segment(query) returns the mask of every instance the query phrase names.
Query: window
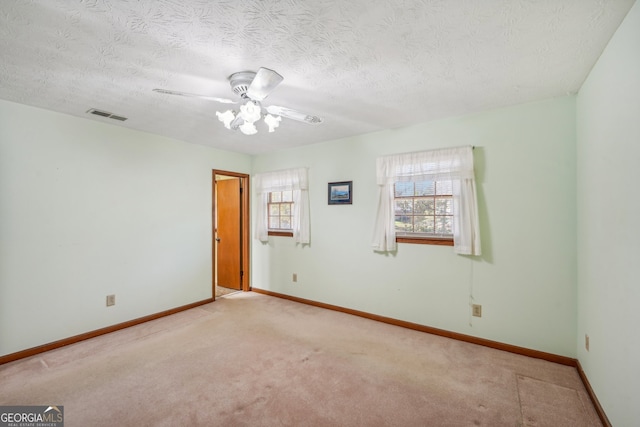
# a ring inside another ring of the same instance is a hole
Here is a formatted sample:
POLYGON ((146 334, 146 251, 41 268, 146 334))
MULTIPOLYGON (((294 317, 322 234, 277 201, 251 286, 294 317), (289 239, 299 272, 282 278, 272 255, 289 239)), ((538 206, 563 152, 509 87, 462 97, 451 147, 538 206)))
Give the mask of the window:
POLYGON ((453 240, 453 210, 452 181, 418 181, 416 182, 396 182, 394 186, 394 208, 396 237, 439 238, 445 240, 453 240))
POLYGON ((287 232, 292 233, 292 229, 293 195, 293 191, 275 191, 268 194, 268 209, 269 214, 268 227, 268 232, 287 232))
POLYGON ((254 178, 254 186, 258 200, 255 232, 256 238, 262 242, 267 242, 270 235, 277 235, 292 236, 295 242, 301 244, 310 244, 310 234, 308 182, 307 168, 297 168, 256 174, 254 178))
POLYGON ((377 158, 376 172, 379 195, 372 246, 375 251, 387 252, 397 250, 397 242, 441 244, 452 245, 455 253, 467 255, 480 255, 481 251, 473 156, 473 147, 467 146, 397 154, 377 158))

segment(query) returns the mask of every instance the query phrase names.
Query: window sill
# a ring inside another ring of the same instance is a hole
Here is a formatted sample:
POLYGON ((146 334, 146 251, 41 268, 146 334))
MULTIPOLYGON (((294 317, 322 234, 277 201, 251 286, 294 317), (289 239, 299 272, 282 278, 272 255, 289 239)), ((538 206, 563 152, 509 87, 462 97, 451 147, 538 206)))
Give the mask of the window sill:
POLYGON ((443 238, 436 238, 414 237, 396 237, 396 242, 399 243, 424 244, 437 245, 450 246, 454 246, 453 239, 443 238))
POLYGON ((271 236, 278 236, 289 237, 293 237, 293 232, 283 231, 268 231, 268 235, 271 236))

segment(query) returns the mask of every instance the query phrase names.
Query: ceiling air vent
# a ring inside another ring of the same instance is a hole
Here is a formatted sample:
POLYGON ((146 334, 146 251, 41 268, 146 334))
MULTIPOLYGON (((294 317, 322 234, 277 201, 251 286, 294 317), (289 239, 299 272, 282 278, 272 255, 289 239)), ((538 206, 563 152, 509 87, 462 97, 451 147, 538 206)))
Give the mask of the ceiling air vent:
POLYGON ((115 120, 124 121, 128 119, 125 117, 115 115, 111 113, 95 109, 91 109, 87 111, 87 113, 95 115, 113 119, 115 120))

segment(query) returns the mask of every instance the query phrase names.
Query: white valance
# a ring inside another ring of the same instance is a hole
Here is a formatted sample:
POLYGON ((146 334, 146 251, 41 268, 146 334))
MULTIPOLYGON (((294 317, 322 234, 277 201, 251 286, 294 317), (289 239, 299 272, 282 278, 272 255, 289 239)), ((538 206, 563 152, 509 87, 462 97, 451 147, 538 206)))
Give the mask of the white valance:
POLYGON ((384 156, 377 159, 377 183, 379 187, 379 200, 372 247, 378 251, 392 251, 397 249, 395 227, 394 200, 394 183, 400 181, 416 182, 428 180, 433 181, 451 181, 453 189, 453 227, 454 251, 460 254, 481 255, 478 213, 473 160, 473 147, 466 146, 384 156))
POLYGON ((310 240, 310 233, 308 183, 308 177, 307 168, 297 168, 285 170, 256 174, 253 179, 254 187, 258 197, 258 208, 256 226, 256 238, 265 243, 268 239, 268 213, 267 209, 269 193, 279 191, 292 191, 293 196, 292 217, 292 230, 295 243, 308 244, 310 240))

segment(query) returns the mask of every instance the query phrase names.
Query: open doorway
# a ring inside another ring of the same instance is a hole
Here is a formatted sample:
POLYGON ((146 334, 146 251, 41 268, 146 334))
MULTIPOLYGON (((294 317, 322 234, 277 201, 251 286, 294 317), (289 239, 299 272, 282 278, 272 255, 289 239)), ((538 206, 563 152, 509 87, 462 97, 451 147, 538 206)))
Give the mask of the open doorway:
POLYGON ((249 175, 227 171, 213 170, 212 184, 213 192, 212 198, 213 202, 212 222, 213 220, 212 253, 213 275, 212 292, 214 299, 230 293, 250 290, 249 282, 249 231, 250 227, 249 206, 249 175))

